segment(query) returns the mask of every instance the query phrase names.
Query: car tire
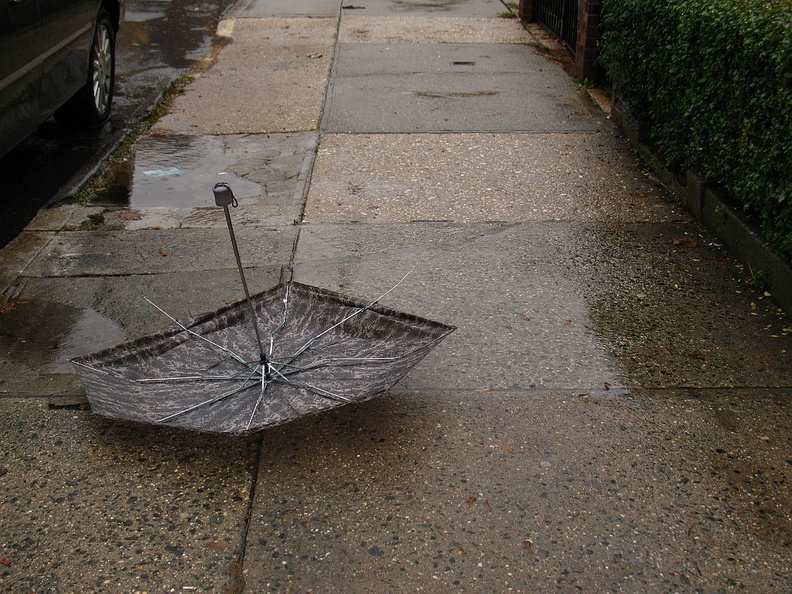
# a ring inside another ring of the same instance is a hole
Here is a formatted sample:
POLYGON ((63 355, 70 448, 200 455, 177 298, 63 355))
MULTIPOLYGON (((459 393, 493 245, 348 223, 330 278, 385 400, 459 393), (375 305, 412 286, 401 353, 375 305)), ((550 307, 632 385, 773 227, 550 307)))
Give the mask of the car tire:
POLYGON ((68 126, 89 127, 101 126, 109 118, 114 94, 116 46, 115 41, 115 31, 109 16, 105 10, 101 10, 98 15, 89 57, 88 77, 84 86, 55 113, 57 123, 68 126))

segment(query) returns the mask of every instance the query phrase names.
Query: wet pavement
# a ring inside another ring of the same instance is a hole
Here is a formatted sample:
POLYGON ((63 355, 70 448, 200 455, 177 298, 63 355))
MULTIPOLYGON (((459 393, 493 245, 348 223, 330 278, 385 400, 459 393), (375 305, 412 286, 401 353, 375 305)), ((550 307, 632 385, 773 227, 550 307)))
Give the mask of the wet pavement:
POLYGON ((494 1, 341 3, 309 1, 239 3, 218 30, 231 41, 138 147, 100 202, 46 210, 0 256, 0 278, 6 300, 0 311, 0 420, 5 438, 0 463, 0 586, 9 591, 399 592, 403 591, 786 592, 792 589, 791 445, 792 327, 770 298, 750 286, 748 272, 671 198, 581 88, 537 49, 537 40, 494 1), (140 336, 168 323, 142 299, 146 295, 178 318, 216 309, 242 296, 222 217, 210 202, 215 181, 229 181, 239 197, 237 236, 251 286, 261 291, 289 278, 357 296, 375 297, 411 273, 382 303, 459 327, 386 396, 271 429, 248 439, 232 439, 113 422, 91 415, 67 358, 140 336))
POLYGON ((111 118, 104 126, 95 130, 77 131, 64 129, 51 119, 43 124, 36 132, 0 160, 0 176, 4 181, 4 211, 0 226, 0 246, 5 246, 20 233, 40 209, 76 192, 134 125, 147 115, 158 98, 175 78, 198 66, 218 40, 213 34, 220 16, 233 4, 232 0, 173 0, 169 1, 127 0, 126 15, 118 45, 116 65, 116 85, 111 118))

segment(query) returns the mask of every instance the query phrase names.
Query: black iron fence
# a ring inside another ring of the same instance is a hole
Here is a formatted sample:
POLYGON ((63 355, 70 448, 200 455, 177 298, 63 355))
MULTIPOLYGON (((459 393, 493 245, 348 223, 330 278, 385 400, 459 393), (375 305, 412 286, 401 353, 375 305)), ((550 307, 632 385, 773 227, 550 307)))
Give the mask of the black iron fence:
POLYGON ((535 20, 543 24, 560 38, 574 52, 576 44, 579 7, 579 0, 533 0, 533 15, 535 20))

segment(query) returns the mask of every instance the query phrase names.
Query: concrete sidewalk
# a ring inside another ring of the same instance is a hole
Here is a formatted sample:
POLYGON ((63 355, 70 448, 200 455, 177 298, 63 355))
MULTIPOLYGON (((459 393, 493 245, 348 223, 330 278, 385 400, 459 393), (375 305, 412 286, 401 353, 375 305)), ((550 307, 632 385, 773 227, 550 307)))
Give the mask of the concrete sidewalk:
POLYGON ((0 256, 0 280, 6 302, 0 309, 0 585, 8 592, 546 592, 789 592, 792 588, 791 334, 785 314, 747 284, 749 275, 664 192, 584 91, 538 49, 536 41, 497 0, 419 1, 255 0, 240 3, 218 29, 229 42, 134 151, 128 205, 63 205, 44 212, 0 256), (250 285, 262 291, 293 275, 297 281, 372 298, 410 274, 382 303, 459 327, 388 395, 238 440, 113 422, 91 415, 68 358, 140 336, 169 323, 142 299, 147 295, 178 318, 220 308, 242 296, 222 214, 213 208, 212 185, 228 180, 241 203, 233 214, 250 285))

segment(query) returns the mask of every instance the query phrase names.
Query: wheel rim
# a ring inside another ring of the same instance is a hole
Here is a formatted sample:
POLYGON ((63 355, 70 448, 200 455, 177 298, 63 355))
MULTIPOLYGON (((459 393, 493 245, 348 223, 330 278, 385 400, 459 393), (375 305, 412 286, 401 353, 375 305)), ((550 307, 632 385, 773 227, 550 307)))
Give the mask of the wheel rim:
POLYGON ((106 113, 111 99, 112 79, 113 73, 112 40, 110 32, 106 23, 101 23, 97 31, 92 64, 92 86, 94 105, 98 114, 102 115, 106 113))

